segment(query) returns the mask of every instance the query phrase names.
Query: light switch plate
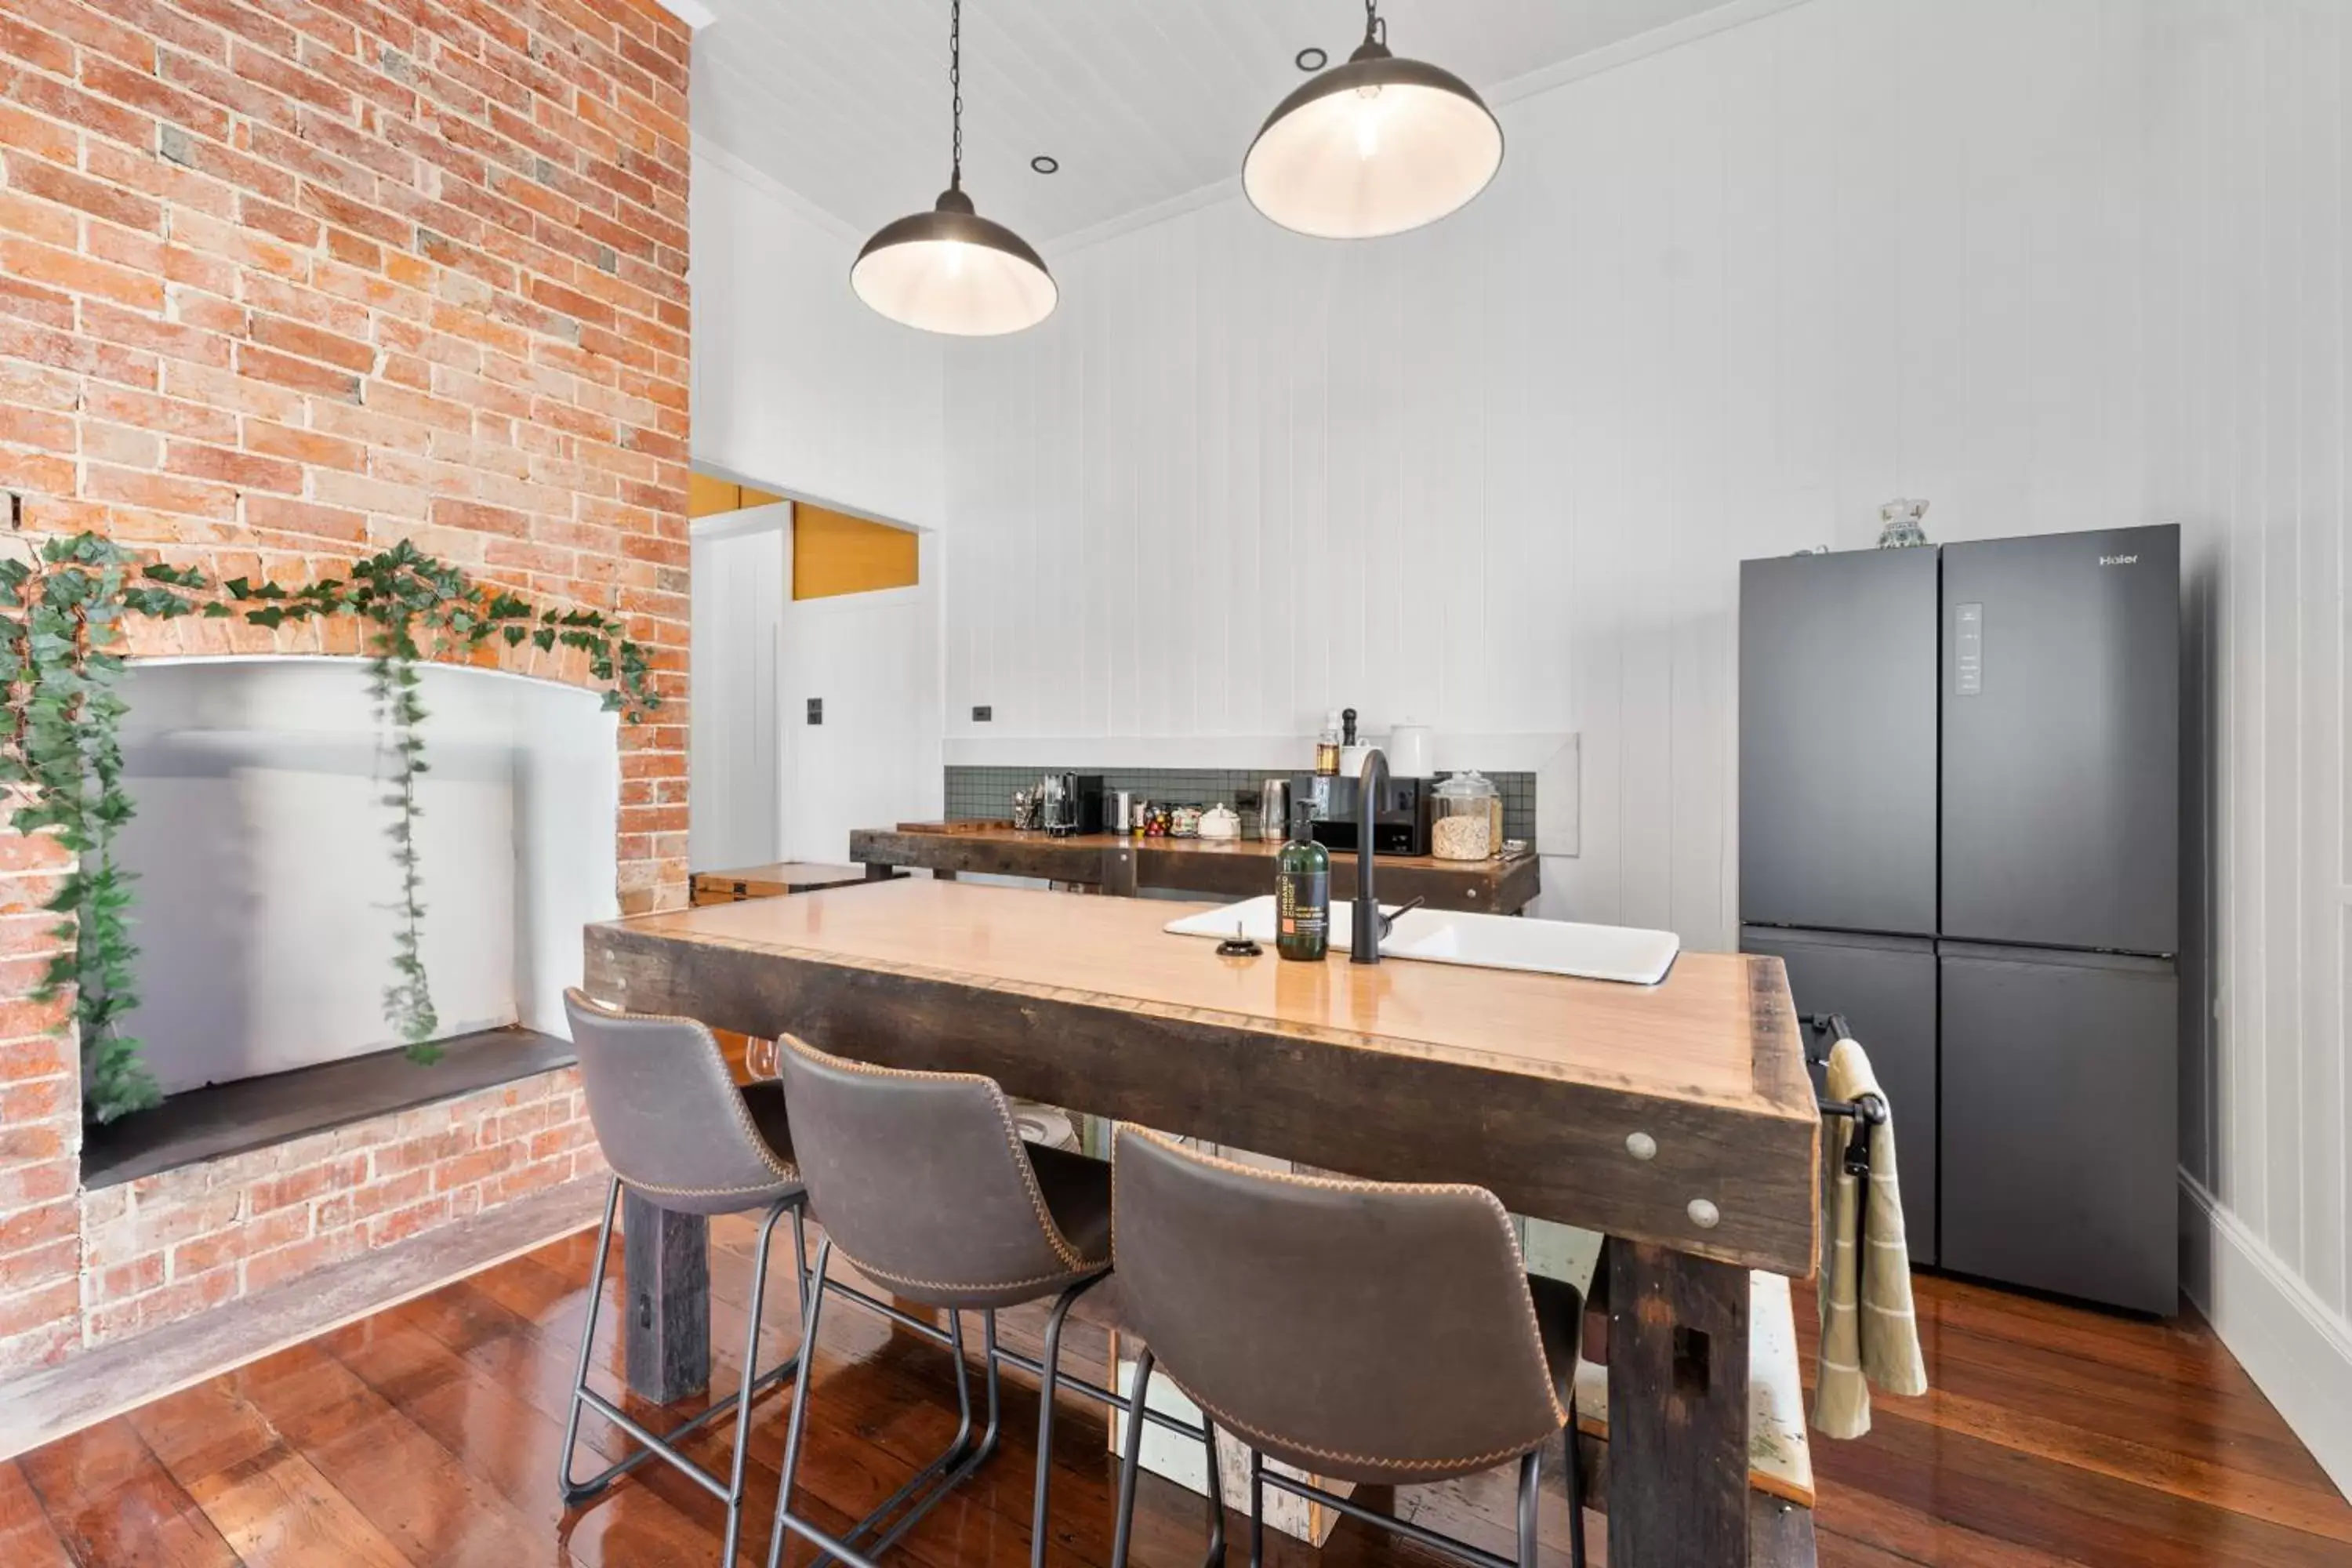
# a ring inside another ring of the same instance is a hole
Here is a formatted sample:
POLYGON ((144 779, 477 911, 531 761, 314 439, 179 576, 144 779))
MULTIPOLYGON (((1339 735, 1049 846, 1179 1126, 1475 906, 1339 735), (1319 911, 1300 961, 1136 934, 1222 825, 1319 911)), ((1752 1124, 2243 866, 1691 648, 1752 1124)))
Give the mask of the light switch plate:
POLYGON ((1536 846, 1538 855, 1573 857, 1580 853, 1580 733, 1567 734, 1561 745, 1538 767, 1536 783, 1536 846))

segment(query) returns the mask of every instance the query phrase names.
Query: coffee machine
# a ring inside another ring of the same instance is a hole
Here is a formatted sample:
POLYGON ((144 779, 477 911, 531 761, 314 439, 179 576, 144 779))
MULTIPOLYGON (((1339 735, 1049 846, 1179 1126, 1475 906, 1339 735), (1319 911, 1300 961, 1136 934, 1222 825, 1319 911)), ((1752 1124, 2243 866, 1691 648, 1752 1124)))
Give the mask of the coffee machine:
MULTIPOLYGON (((1360 779, 1352 775, 1293 774, 1291 789, 1292 836, 1310 839, 1335 852, 1352 852, 1358 847, 1360 779)), ((1431 847, 1433 781, 1425 778, 1389 778, 1374 804, 1373 850, 1376 855, 1427 856, 1431 847)))
POLYGON ((1105 830, 1103 776, 1058 773, 1045 774, 1041 782, 1040 826, 1052 837, 1099 834, 1105 830))

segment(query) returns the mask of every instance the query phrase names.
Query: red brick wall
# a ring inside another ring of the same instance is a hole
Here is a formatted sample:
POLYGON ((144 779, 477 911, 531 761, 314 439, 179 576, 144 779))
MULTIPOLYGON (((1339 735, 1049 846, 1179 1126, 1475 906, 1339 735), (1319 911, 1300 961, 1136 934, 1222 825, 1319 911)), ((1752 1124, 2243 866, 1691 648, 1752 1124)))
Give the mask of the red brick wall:
POLYGON ((94 1346, 156 1326, 573 1179, 604 1171, 572 1068, 89 1194, 82 1200, 81 1343, 94 1346))
MULTIPOLYGON (((619 899, 629 912, 685 902, 688 369, 688 31, 648 0, 0 0, 0 488, 21 495, 26 534, 96 529, 216 572, 299 581, 401 538, 542 601, 621 610, 656 655, 671 708, 624 738, 619 899)), ((25 997, 52 942, 38 907, 63 866, 51 851, 0 842, 0 1367, 47 1359, 573 1173, 577 1103, 526 1138, 469 1117, 428 1183, 365 1142, 390 1121, 358 1130, 325 1178, 349 1186, 255 1221, 264 1176, 203 1172, 85 1197, 79 1191, 76 1050, 25 997)), ((141 632, 141 651, 356 651, 355 628, 183 622, 141 632)), ((510 667, 578 679, 578 665, 524 649, 510 667)), ((528 1091, 551 1105, 571 1090, 553 1074, 528 1091)))

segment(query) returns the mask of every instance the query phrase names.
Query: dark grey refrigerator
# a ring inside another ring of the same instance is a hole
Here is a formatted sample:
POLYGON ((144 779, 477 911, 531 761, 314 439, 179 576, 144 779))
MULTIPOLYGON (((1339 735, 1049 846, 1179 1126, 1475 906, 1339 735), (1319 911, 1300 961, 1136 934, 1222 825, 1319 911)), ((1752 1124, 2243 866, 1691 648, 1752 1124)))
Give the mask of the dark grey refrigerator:
POLYGON ((1740 610, 1740 904, 1744 949, 1783 957, 1800 1011, 1843 1013, 1869 1053, 1896 1110, 1906 1221, 1915 1262, 2154 1313, 2176 1310, 2179 727, 2179 533, 2166 526, 1745 562, 1740 610))

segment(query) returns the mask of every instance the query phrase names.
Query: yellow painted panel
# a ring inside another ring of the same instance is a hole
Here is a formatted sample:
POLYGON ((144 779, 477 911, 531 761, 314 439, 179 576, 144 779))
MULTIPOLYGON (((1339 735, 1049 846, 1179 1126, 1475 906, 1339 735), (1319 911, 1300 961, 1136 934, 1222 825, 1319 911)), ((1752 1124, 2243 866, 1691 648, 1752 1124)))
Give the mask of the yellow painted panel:
POLYGON ((741 487, 732 482, 697 472, 689 474, 689 518, 698 518, 734 510, 740 506, 741 487))
POLYGON ((695 471, 689 474, 689 518, 699 518, 750 508, 775 504, 783 500, 785 497, 695 471))
POLYGON ((919 541, 916 533, 804 503, 795 505, 793 518, 793 599, 800 600, 915 585, 919 580, 919 541))

